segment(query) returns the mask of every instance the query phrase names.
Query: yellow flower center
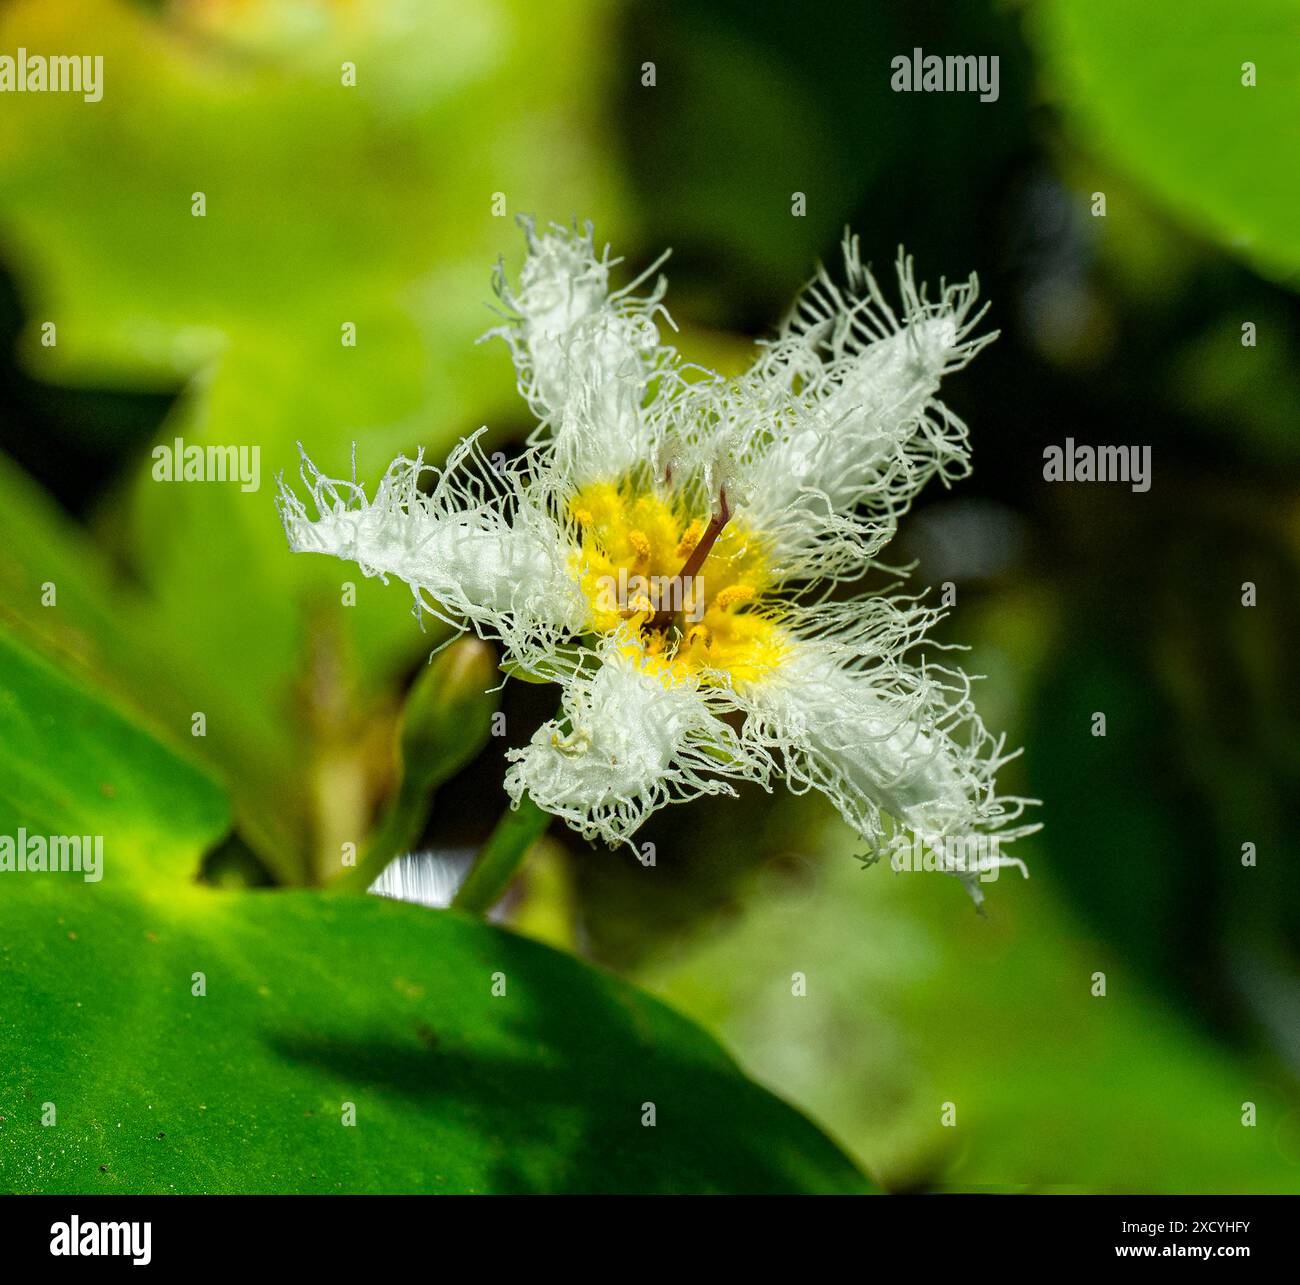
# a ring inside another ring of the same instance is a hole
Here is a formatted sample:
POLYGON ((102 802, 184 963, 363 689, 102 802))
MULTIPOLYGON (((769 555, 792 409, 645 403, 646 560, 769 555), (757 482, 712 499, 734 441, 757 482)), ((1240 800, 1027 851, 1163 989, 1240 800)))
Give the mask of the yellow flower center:
POLYGON ((771 579, 763 539, 741 521, 731 520, 720 531, 695 575, 683 580, 679 574, 708 531, 708 519, 682 511, 677 503, 626 485, 602 483, 585 487, 570 503, 570 514, 582 533, 576 572, 590 608, 589 629, 605 635, 625 625, 637 633, 636 650, 672 676, 698 675, 709 683, 756 682, 780 662, 787 649, 781 628, 754 608, 771 579))

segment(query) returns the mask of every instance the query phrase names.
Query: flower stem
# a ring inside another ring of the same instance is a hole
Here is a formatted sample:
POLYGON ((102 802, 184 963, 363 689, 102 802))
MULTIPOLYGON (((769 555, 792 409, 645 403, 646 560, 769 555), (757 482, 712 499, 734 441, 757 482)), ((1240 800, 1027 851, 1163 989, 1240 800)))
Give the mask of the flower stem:
POLYGON ((484 915, 496 904, 516 875, 528 851, 545 830, 551 817, 525 795, 517 808, 504 812, 478 855, 465 880, 453 898, 452 907, 476 915, 484 915))
POLYGON ((399 774, 397 789, 355 867, 343 871, 334 882, 337 889, 364 892, 393 859, 407 853, 418 840, 429 815, 433 794, 476 756, 487 743, 499 698, 489 689, 497 666, 491 649, 476 638, 463 638, 446 648, 421 673, 406 696, 395 748, 399 774))
POLYGON ((365 892, 391 861, 409 851, 418 839, 429 813, 433 790, 427 783, 404 776, 395 797, 369 840, 355 867, 344 871, 334 884, 337 889, 365 892))

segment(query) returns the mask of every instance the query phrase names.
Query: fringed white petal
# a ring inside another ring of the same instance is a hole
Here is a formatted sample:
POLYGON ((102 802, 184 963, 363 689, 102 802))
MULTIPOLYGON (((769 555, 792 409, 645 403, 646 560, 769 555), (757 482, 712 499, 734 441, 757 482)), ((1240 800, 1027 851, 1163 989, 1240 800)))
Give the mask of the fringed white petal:
POLYGON ((764 747, 743 744, 738 734, 713 712, 702 689, 692 681, 673 681, 666 672, 656 671, 625 640, 617 639, 603 646, 594 666, 579 670, 563 692, 562 717, 541 727, 526 748, 512 750, 505 788, 516 804, 526 792, 544 810, 559 816, 585 837, 616 844, 627 841, 649 815, 662 806, 704 795, 735 794, 730 780, 749 779, 766 782, 772 764, 764 747))
POLYGON ((511 348, 521 393, 542 425, 534 441, 553 441, 557 462, 579 485, 615 477, 650 456, 650 432, 642 412, 648 386, 659 366, 672 362, 672 350, 661 346, 657 321, 666 284, 661 276, 648 295, 637 297, 631 293, 658 265, 618 292, 609 291, 609 270, 620 261, 595 252, 591 223, 578 230, 555 225, 539 235, 532 220, 520 219, 528 240, 528 253, 517 288, 511 286, 500 268, 495 279, 497 292, 510 314, 510 323, 489 333, 504 338, 511 348))
POLYGON ((365 576, 396 576, 412 588, 417 608, 456 625, 468 620, 476 629, 524 650, 572 633, 582 620, 586 605, 569 570, 572 551, 544 505, 530 502, 518 471, 495 472, 478 452, 476 434, 456 446, 442 470, 425 463, 422 451, 413 459, 399 457, 389 467, 370 500, 359 482, 325 478, 304 454, 300 471, 315 510, 314 516, 281 477, 278 504, 290 546, 294 551, 326 553, 357 563, 365 576))
POLYGON ((845 238, 846 287, 839 286, 824 269, 804 291, 780 333, 743 377, 699 383, 684 400, 680 435, 690 444, 678 450, 716 472, 705 489, 725 485, 749 524, 766 535, 788 580, 834 579, 856 575, 893 534, 898 517, 930 478, 937 476, 946 484, 970 471, 967 429, 935 396, 943 376, 966 365, 993 336, 970 337, 983 312, 976 313, 977 281, 941 289, 934 302, 916 284, 911 259, 900 256, 897 268, 903 310, 896 314, 860 258, 857 238, 845 238))
POLYGON ((959 671, 927 665, 911 666, 902 656, 923 635, 930 614, 919 608, 904 610, 877 599, 858 627, 812 641, 794 642, 788 659, 764 682, 740 687, 738 696, 748 713, 744 736, 781 753, 789 786, 797 793, 812 788, 824 792, 877 856, 892 834, 888 820, 911 832, 940 855, 940 867, 962 876, 978 900, 979 873, 1020 862, 1001 854, 1003 846, 1040 828, 1017 823, 1030 800, 996 794, 996 772, 1014 756, 986 731, 969 698, 969 679, 959 671))

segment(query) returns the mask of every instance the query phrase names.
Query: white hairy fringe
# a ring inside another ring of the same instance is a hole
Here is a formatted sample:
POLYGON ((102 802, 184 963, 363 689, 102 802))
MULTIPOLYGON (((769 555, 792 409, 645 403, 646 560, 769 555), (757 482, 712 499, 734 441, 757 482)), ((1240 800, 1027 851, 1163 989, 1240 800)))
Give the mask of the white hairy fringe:
POLYGON ((984 311, 974 312, 978 281, 940 288, 940 298, 930 302, 925 287, 917 287, 912 260, 900 255, 897 268, 903 315, 896 314, 861 259, 857 238, 847 236, 844 245, 846 287, 840 287, 823 268, 802 293, 775 340, 767 341, 750 371, 736 379, 708 378, 681 388, 672 402, 649 413, 672 420, 673 458, 707 496, 722 486, 771 545, 779 576, 786 582, 855 578, 893 535, 897 520, 930 477, 946 484, 970 471, 967 427, 934 397, 943 376, 965 366, 995 334, 970 338, 984 311))
POLYGON ((644 385, 633 387, 616 374, 604 380, 589 380, 576 386, 553 426, 542 426, 529 437, 529 446, 547 461, 547 472, 571 494, 591 483, 623 478, 645 469, 659 454, 656 423, 645 415, 640 404, 646 394, 644 385))
MULTIPOLYGON (((1020 752, 1005 753, 1005 741, 987 732, 970 698, 971 678, 959 669, 907 659, 919 647, 935 648, 926 633, 944 614, 911 598, 881 596, 834 604, 765 609, 782 629, 791 654, 763 682, 729 685, 709 692, 715 709, 743 714, 742 742, 777 757, 777 772, 795 794, 814 789, 825 794, 875 853, 891 834, 890 820, 914 831, 946 858, 949 838, 968 841, 983 835, 1004 844, 1037 831, 1041 826, 1015 824, 1035 800, 996 794, 996 773, 1020 752)), ((1012 858, 996 855, 981 858, 980 869, 1024 864, 1012 858)), ((978 903, 983 897, 971 872, 954 866, 949 872, 961 875, 978 903)))
POLYGON ((893 309, 861 256, 859 238, 846 231, 843 243, 845 286, 839 286, 823 265, 796 298, 774 341, 764 341, 766 366, 789 368, 788 378, 817 378, 819 367, 856 359, 880 341, 916 329, 926 322, 942 322, 942 330, 920 330, 918 346, 926 349, 926 366, 936 367, 940 377, 962 369, 982 348, 996 339, 996 331, 970 341, 969 337, 988 309, 973 310, 978 299, 978 278, 973 274, 966 282, 950 285, 941 277, 938 300, 929 300, 927 287, 916 283, 913 259, 900 248, 895 264, 902 304, 902 318, 893 309))
POLYGON ((528 242, 528 254, 517 289, 511 287, 501 264, 494 275, 494 287, 506 310, 507 324, 488 332, 482 339, 501 337, 509 344, 517 374, 517 388, 540 423, 530 443, 554 442, 557 459, 579 484, 608 479, 651 456, 642 408, 656 374, 675 360, 674 350, 661 344, 656 316, 673 325, 662 301, 668 282, 660 275, 646 296, 632 293, 667 259, 667 253, 622 289, 609 292, 609 271, 623 260, 610 258, 608 245, 598 257, 591 222, 570 228, 554 224, 539 236, 532 218, 519 217, 528 242))
POLYGON ((767 750, 760 744, 748 744, 712 711, 696 680, 673 680, 649 668, 630 635, 621 631, 607 638, 564 688, 561 717, 539 728, 528 747, 509 751, 505 788, 516 805, 526 791, 542 809, 560 817, 585 838, 602 840, 612 846, 627 842, 650 814, 664 806, 706 795, 735 795, 731 781, 752 780, 767 788, 773 765, 767 750))
MULTIPOLYGON (((996 794, 996 772, 1020 753, 1005 753, 1005 739, 988 733, 970 700, 970 678, 958 669, 926 663, 912 665, 896 652, 859 651, 831 642, 803 642, 767 682, 738 691, 747 715, 743 737, 781 754, 787 784, 797 794, 813 788, 827 795, 845 819, 874 849, 890 834, 886 815, 933 844, 985 834, 1006 843, 1036 831, 1040 826, 1015 824, 1035 800, 996 794)), ((993 858, 993 864, 1021 864, 1008 858, 993 858)), ((899 622, 899 629, 914 629, 914 622, 899 622)))
POLYGON ((300 475, 316 512, 315 516, 280 476, 277 503, 291 550, 324 553, 356 562, 365 576, 396 577, 411 587, 417 616, 426 613, 462 629, 467 622, 480 636, 496 638, 516 650, 550 649, 581 627, 587 606, 567 569, 572 551, 557 543, 555 526, 527 489, 525 464, 495 469, 482 455, 479 430, 455 446, 442 469, 426 463, 422 450, 413 458, 400 457, 391 463, 370 500, 355 476, 355 449, 351 481, 323 476, 301 448, 300 475))
MULTIPOLYGON (((793 791, 821 790, 876 851, 890 835, 890 819, 933 844, 985 834, 1006 843, 1040 828, 1019 822, 1029 799, 997 796, 994 776, 1013 756, 983 726, 970 700, 970 679, 959 670, 909 659, 941 614, 909 598, 880 596, 834 604, 807 594, 864 574, 923 484, 936 475, 946 485, 969 470, 967 429, 935 396, 943 376, 963 367, 994 335, 975 336, 976 278, 928 296, 900 251, 897 313, 862 262, 857 238, 845 236, 843 286, 821 269, 747 373, 733 380, 684 364, 657 337, 665 283, 661 277, 642 298, 632 294, 659 265, 611 294, 609 251, 596 255, 591 225, 539 232, 522 219, 530 251, 517 288, 496 276, 508 323, 494 332, 511 346, 520 390, 540 422, 523 461, 494 473, 470 437, 437 470, 417 458, 395 460, 370 502, 356 480, 326 479, 303 457, 302 472, 319 517, 281 483, 279 504, 291 547, 355 559, 367 575, 396 575, 410 584, 419 609, 502 641, 506 665, 562 685, 562 714, 509 756, 506 788, 516 805, 525 794, 586 837, 624 844, 657 808, 707 794, 733 794, 735 781, 785 777, 793 791), (584 637, 591 617, 580 587, 585 555, 570 501, 581 488, 596 481, 627 485, 702 516, 715 510, 720 492, 761 545, 773 578, 745 611, 768 618, 782 634, 788 653, 761 682, 736 682, 725 670, 682 676, 647 660, 627 626, 603 638, 584 637)), ((979 902, 977 873, 953 866, 979 902)), ((1022 863, 994 854, 981 869, 1022 863)))

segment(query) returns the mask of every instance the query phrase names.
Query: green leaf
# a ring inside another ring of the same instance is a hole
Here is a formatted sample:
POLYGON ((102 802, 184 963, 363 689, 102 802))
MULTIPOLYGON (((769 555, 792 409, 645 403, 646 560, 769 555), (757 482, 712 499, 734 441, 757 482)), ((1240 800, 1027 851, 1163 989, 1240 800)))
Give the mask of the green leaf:
POLYGON ((0 871, 0 971, 0 1188, 19 1192, 686 1191, 853 1192, 868 1186, 844 1155, 804 1118, 751 1082, 710 1038, 652 998, 553 950, 469 918, 370 897, 306 892, 219 892, 193 880, 200 856, 227 828, 227 802, 217 785, 63 674, 0 632, 0 833, 103 835, 102 880, 88 883, 75 873, 0 871), (642 1125, 648 1102, 655 1106, 655 1127, 642 1125))
MULTIPOLYGON (((1300 203, 1300 20, 1292 0, 1242 0, 1230 6, 1157 0, 1135 5, 1125 0, 1050 0, 1035 7, 1029 18, 1048 73, 1047 83, 1087 142, 1154 194, 1186 224, 1239 254, 1265 274, 1295 284, 1300 278, 1300 225, 1295 212, 1300 203), (1245 62, 1255 63, 1256 85, 1242 84, 1245 62)), ((1111 203, 1107 219, 1122 226, 1124 211, 1111 203)))

